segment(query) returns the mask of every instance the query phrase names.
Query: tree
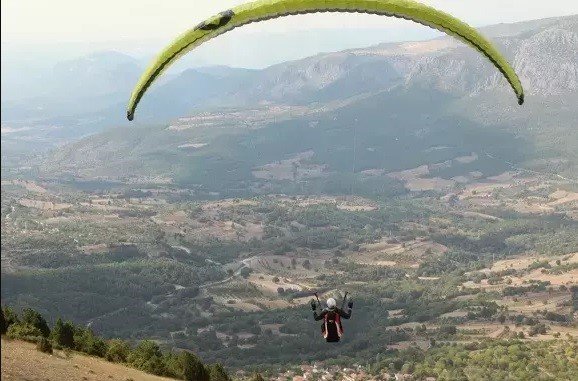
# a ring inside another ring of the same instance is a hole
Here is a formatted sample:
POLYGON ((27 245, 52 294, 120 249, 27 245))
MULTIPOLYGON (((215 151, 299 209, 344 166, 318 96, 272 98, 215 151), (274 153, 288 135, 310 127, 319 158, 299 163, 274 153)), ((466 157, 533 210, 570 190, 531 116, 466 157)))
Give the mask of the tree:
POLYGON ((239 340, 237 335, 233 334, 231 337, 230 342, 229 340, 228 346, 229 348, 233 348, 237 347, 239 340))
POLYGON ((246 267, 243 267, 240 272, 240 275, 244 278, 248 278, 251 273, 252 272, 250 268, 246 267))
POLYGON ((15 323, 18 323, 19 321, 18 315, 14 312, 12 308, 8 307, 4 307, 2 310, 6 323, 6 330, 8 330, 9 326, 15 323))
POLYGON ((194 354, 184 351, 181 355, 181 359, 183 370, 183 375, 185 380, 190 381, 210 381, 210 375, 206 368, 198 358, 194 354))
POLYGON ((307 269, 308 270, 312 269, 311 268, 311 264, 309 260, 307 259, 305 260, 304 260, 302 264, 303 268, 307 269))
POLYGON ((209 369, 210 381, 231 381, 231 379, 224 369, 221 364, 212 364, 209 369))
POLYGON ((89 329, 85 329, 81 327, 74 327, 74 346, 76 350, 95 356, 100 357, 105 357, 108 349, 107 343, 102 339, 94 335, 94 333, 89 329))
POLYGON ((163 375, 173 378, 179 379, 183 379, 183 369, 181 361, 180 354, 173 352, 169 352, 164 354, 163 359, 165 370, 165 374, 163 375))
POLYGON ((445 336, 451 335, 455 335, 457 333, 457 329, 455 325, 442 325, 439 329, 440 334, 441 334, 445 336))
POLYGON ((8 325, 7 324, 6 319, 5 319, 3 310, 0 310, 0 334, 3 335, 7 332, 8 325))
POLYGON ((30 308, 25 308, 22 313, 22 323, 32 326, 38 329, 41 333, 43 337, 47 338, 50 334, 50 329, 46 321, 41 314, 30 308))
POLYGON ((548 328, 544 323, 540 323, 530 327, 529 332, 528 331, 529 336, 535 336, 539 334, 544 335, 548 332, 547 331, 548 328))
POLYGON ((61 347, 74 348, 74 325, 70 322, 63 323, 62 319, 58 318, 54 326, 51 334, 52 340, 55 344, 61 347))
POLYGON ((106 353, 105 358, 109 361, 114 362, 118 362, 122 363, 127 362, 128 357, 130 353, 130 345, 126 342, 122 340, 118 339, 114 339, 109 341, 108 345, 108 349, 106 353))
POLYGON ((61 337, 64 324, 61 318, 59 317, 54 325, 51 333, 51 337, 53 341, 55 344, 60 346, 60 339, 61 337))
POLYGON ((251 377, 251 381, 265 381, 261 374, 260 373, 256 373, 251 377))
POLYGON ((157 375, 161 375, 165 374, 165 368, 162 356, 159 346, 155 342, 148 340, 142 340, 137 346, 129 355, 127 359, 129 363, 138 369, 157 375))
POLYGON ((421 324, 420 326, 416 326, 414 329, 415 333, 419 335, 421 334, 425 334, 427 332, 427 328, 425 324, 421 324))

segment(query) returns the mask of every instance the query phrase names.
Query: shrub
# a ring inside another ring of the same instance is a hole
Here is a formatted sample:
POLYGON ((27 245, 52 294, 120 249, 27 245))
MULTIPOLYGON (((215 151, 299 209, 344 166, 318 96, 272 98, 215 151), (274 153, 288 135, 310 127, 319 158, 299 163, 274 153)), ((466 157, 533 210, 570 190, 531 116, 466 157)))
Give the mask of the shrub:
POLYGON ((243 267, 240 272, 240 275, 244 278, 248 278, 252 271, 251 269, 247 267, 243 267))
POLYGON ((529 336, 535 336, 538 334, 542 334, 542 335, 547 333, 547 327, 542 323, 538 323, 540 324, 533 325, 529 330, 529 336))
POLYGON ((297 327, 293 324, 283 324, 279 329, 279 330, 281 333, 290 334, 298 334, 303 331, 299 328, 301 327, 297 327))
POLYGON ((199 295, 199 288, 195 286, 193 287, 186 287, 182 289, 177 292, 177 296, 180 298, 193 298, 199 295))
POLYGON ((442 335, 447 336, 454 335, 457 333, 457 329, 455 325, 444 325, 439 328, 439 333, 442 335))
POLYGON ((526 268, 529 270, 529 271, 541 268, 546 269, 550 269, 551 267, 551 266, 547 260, 542 260, 544 261, 535 261, 526 268))
POLYGON ((42 332, 36 327, 32 326, 28 324, 20 323, 16 323, 11 325, 10 325, 7 331, 7 336, 12 339, 20 339, 22 340, 36 342, 39 337, 43 337, 42 332))
POLYGON ((261 374, 257 373, 256 373, 251 377, 251 381, 265 381, 261 374))
POLYGON ((41 337, 38 341, 36 346, 37 350, 42 351, 40 352, 52 354, 53 350, 51 342, 45 337, 41 337))
POLYGON ((550 312, 546 312, 544 316, 547 320, 558 322, 567 322, 569 319, 570 318, 564 315, 548 311, 550 312))
POLYGON ((128 357, 131 349, 129 344, 122 340, 117 339, 113 339, 108 342, 108 348, 105 356, 106 360, 113 362, 118 362, 122 363, 127 362, 128 357))

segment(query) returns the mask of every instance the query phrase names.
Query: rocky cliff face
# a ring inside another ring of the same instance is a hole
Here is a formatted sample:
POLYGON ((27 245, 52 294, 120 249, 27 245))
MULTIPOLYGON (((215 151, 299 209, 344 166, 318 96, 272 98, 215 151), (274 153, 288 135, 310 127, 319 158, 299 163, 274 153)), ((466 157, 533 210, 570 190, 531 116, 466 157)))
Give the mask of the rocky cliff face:
MULTIPOLYGON (((251 101, 301 102, 331 98, 346 98, 360 93, 382 91, 397 86, 425 86, 457 95, 470 95, 490 90, 502 92, 510 91, 505 80, 485 58, 469 47, 452 38, 445 37, 430 41, 379 45, 374 47, 320 55, 302 60, 277 65, 262 71, 250 86, 234 92, 236 98, 251 101)), ((578 88, 578 15, 563 18, 489 27, 486 34, 497 44, 517 70, 528 94, 549 95, 575 92, 578 88)))

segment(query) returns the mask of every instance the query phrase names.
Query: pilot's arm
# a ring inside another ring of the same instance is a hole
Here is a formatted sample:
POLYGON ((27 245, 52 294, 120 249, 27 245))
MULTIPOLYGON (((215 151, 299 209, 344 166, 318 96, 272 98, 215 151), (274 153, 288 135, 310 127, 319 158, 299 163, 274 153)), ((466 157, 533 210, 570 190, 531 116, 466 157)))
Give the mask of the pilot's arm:
POLYGON ((351 317, 352 312, 353 302, 351 301, 349 301, 347 311, 340 309, 339 308, 338 312, 341 318, 348 319, 351 317))
POLYGON ((317 311, 317 303, 314 302, 316 301, 311 301, 311 305, 313 312, 314 318, 316 321, 321 320, 322 320, 327 313, 327 310, 322 310, 319 314, 317 311))

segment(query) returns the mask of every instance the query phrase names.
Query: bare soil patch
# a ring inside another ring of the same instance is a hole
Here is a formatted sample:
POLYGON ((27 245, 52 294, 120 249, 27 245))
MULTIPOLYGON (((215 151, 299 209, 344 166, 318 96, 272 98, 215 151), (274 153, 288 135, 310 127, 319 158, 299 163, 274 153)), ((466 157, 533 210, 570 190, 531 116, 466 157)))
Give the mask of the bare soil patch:
POLYGON ((45 201, 35 200, 27 198, 23 198, 18 201, 20 205, 30 208, 33 208, 45 211, 54 211, 67 209, 73 206, 72 204, 64 203, 56 203, 49 201, 45 201))
POLYGON ((257 168, 253 171, 253 176, 258 179, 279 180, 297 180, 307 178, 313 178, 322 176, 326 168, 326 165, 319 165, 306 162, 314 156, 314 151, 307 151, 298 154, 289 159, 267 164, 261 167, 257 168))
POLYGON ((574 202, 578 202, 578 193, 574 192, 571 192, 560 190, 557 191, 550 194, 550 199, 554 200, 550 202, 549 203, 550 206, 556 206, 568 203, 574 202))
POLYGON ((388 237, 384 237, 379 241, 374 243, 362 245, 360 251, 351 254, 349 257, 359 263, 389 267, 393 266, 410 267, 420 263, 423 258, 430 256, 436 256, 442 254, 447 251, 447 247, 432 241, 425 239, 417 239, 406 242, 400 242, 388 237))

